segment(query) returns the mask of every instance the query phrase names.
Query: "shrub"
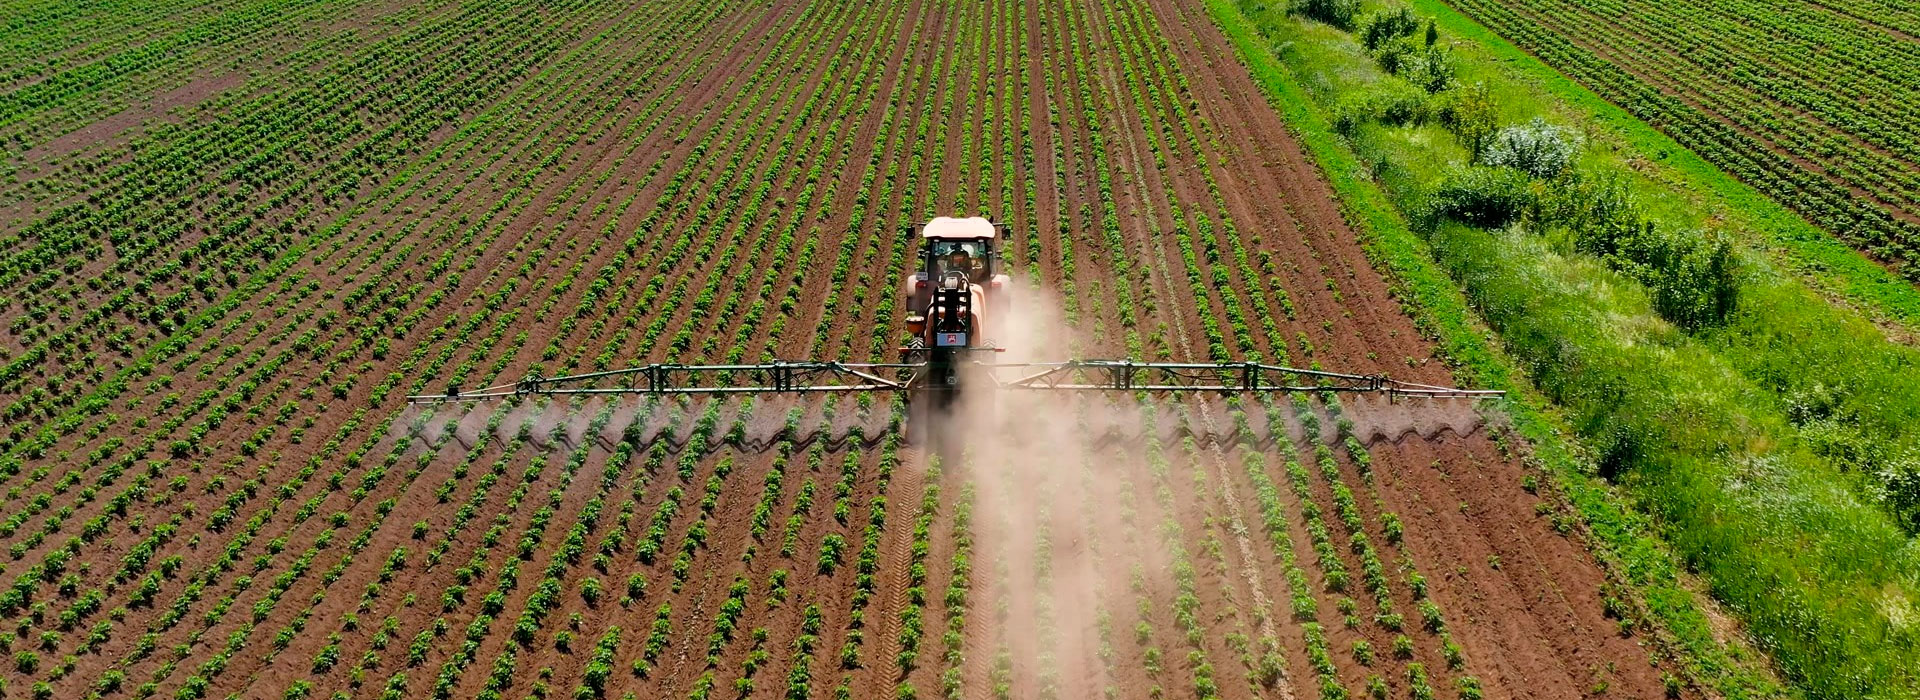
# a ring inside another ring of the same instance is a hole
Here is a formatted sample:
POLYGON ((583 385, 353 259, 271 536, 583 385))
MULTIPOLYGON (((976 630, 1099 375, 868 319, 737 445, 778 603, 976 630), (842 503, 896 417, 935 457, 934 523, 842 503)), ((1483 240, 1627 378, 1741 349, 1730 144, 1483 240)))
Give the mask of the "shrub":
POLYGON ((1429 122, 1435 113, 1427 93, 1398 82, 1384 82, 1364 95, 1346 99, 1335 111, 1333 126, 1341 134, 1352 136, 1361 124, 1372 122, 1393 126, 1415 126, 1429 122))
POLYGON ((1677 230, 1647 223, 1637 235, 1624 240, 1612 256, 1617 267, 1651 287, 1655 312, 1683 328, 1694 329, 1719 324, 1732 312, 1737 300, 1737 273, 1731 241, 1716 233, 1697 229, 1677 230))
POLYGON ((1290 13, 1303 15, 1320 22, 1345 30, 1353 30, 1360 11, 1360 0, 1296 0, 1289 8, 1290 13))
POLYGON ((1369 51, 1377 50, 1389 43, 1407 37, 1411 37, 1421 26, 1409 8, 1402 7, 1393 12, 1381 12, 1369 18, 1359 33, 1363 44, 1369 51))
POLYGON ((1909 530, 1920 529, 1920 456, 1905 454, 1885 460, 1871 475, 1875 481, 1874 487, 1875 495, 1902 516, 1909 530))
POLYGON ((1481 157, 1493 135, 1498 129, 1499 105, 1492 92, 1484 83, 1476 83, 1447 93, 1446 99, 1439 110, 1439 120, 1444 127, 1451 131, 1477 162, 1481 157))
POLYGON ((1540 179, 1552 178, 1566 171, 1571 166, 1584 140, 1575 129, 1549 124, 1541 117, 1536 117, 1526 124, 1506 127, 1493 134, 1478 159, 1481 163, 1489 166, 1514 168, 1540 179))
MULTIPOLYGON (((1398 77, 1430 94, 1441 93, 1453 85, 1457 69, 1451 54, 1444 48, 1431 44, 1422 44, 1413 39, 1410 34, 1389 38, 1394 29, 1390 28, 1378 30, 1379 44, 1370 48, 1370 52, 1382 70, 1398 77)), ((1409 27, 1414 26, 1410 14, 1407 20, 1409 27)), ((1388 20, 1387 25, 1399 25, 1397 21, 1388 20)))
POLYGON ((1440 47, 1428 44, 1413 55, 1416 62, 1409 64, 1403 68, 1402 77, 1431 94, 1437 94, 1447 90, 1454 85, 1457 69, 1457 65, 1450 52, 1440 47))
POLYGON ((1523 171, 1505 168, 1468 167, 1450 174, 1427 198, 1428 216, 1434 219, 1450 219, 1481 228, 1501 228, 1520 219, 1536 206, 1538 198, 1523 171))
POLYGON ((1373 104, 1375 108, 1374 118, 1381 123, 1394 126, 1418 126, 1429 121, 1432 111, 1427 96, 1418 90, 1385 90, 1375 93, 1373 104))
POLYGON ((1601 258, 1613 269, 1648 286, 1655 312, 1682 328, 1695 329, 1721 323, 1737 303, 1738 271, 1731 241, 1721 234, 1709 231, 1661 226, 1644 216, 1626 188, 1618 179, 1574 176, 1557 181, 1543 201, 1540 214, 1549 224, 1562 224, 1572 231, 1576 248, 1601 258))

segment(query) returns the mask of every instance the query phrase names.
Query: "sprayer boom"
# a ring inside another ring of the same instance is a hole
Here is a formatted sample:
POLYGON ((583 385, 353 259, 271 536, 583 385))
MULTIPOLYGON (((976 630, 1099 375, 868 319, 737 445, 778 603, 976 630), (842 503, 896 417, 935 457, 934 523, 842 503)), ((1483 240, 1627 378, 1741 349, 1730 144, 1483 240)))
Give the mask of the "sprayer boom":
POLYGON ((777 361, 763 364, 691 365, 668 363, 652 364, 632 368, 553 377, 532 374, 518 382, 469 391, 450 386, 446 394, 408 396, 410 402, 483 401, 492 399, 536 395, 704 394, 876 392, 906 390, 905 384, 874 373, 891 370, 910 369, 916 365, 894 364, 777 361))
POLYGON ((1000 267, 998 246, 1008 227, 981 217, 939 217, 906 228, 920 243, 920 265, 901 280, 907 312, 903 325, 911 338, 895 363, 790 362, 718 365, 661 364, 548 378, 535 374, 515 383, 466 392, 452 386, 445 394, 410 396, 412 402, 474 401, 534 395, 709 394, 907 392, 915 410, 945 410, 966 387, 1056 392, 1103 391, 1164 393, 1331 392, 1379 393, 1389 397, 1480 398, 1499 396, 1504 392, 1464 390, 1403 382, 1380 375, 1345 374, 1249 362, 1207 363, 1157 363, 1126 360, 1075 360, 1062 362, 997 364, 980 360, 1005 350, 990 340, 1005 331, 1015 285, 1000 267))
MULTIPOLYGON (((771 363, 718 365, 655 364, 632 368, 555 377, 532 375, 516 383, 463 392, 455 386, 446 393, 410 396, 410 402, 476 401, 537 395, 626 395, 899 392, 953 391, 951 387, 935 387, 923 380, 931 363, 776 362, 771 363)), ((996 363, 969 361, 963 363, 993 383, 982 388, 1054 392, 1245 393, 1331 392, 1384 394, 1389 397, 1488 398, 1503 395, 1502 391, 1458 389, 1399 381, 1380 375, 1346 374, 1249 362, 1227 363, 1156 363, 1125 360, 1076 360, 1050 363, 996 363), (1014 370, 1015 377, 1002 379, 1000 370, 1014 370)))
POLYGON ((1466 390, 1398 381, 1382 375, 1360 375, 1330 372, 1250 362, 1220 363, 1146 363, 1127 360, 1076 360, 1067 362, 999 364, 994 367, 1027 370, 1018 378, 998 382, 998 388, 1067 391, 1123 391, 1221 393, 1260 392, 1323 392, 1378 393, 1390 396, 1419 396, 1441 398, 1476 398, 1500 396, 1505 392, 1493 390, 1466 390))

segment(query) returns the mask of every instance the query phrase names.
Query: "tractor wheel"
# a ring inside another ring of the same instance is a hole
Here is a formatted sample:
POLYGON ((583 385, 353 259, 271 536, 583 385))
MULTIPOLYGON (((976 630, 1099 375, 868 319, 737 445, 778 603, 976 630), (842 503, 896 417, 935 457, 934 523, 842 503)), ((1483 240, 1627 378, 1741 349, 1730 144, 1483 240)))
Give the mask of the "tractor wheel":
POLYGON ((954 408, 953 393, 948 391, 925 391, 909 397, 904 441, 928 455, 939 454, 943 459, 953 459, 957 455, 949 454, 951 448, 958 448, 957 436, 951 434, 954 428, 951 424, 954 408))
POLYGON ((931 400, 920 392, 909 393, 905 421, 903 427, 903 442, 908 445, 918 447, 926 443, 931 423, 929 404, 931 400))

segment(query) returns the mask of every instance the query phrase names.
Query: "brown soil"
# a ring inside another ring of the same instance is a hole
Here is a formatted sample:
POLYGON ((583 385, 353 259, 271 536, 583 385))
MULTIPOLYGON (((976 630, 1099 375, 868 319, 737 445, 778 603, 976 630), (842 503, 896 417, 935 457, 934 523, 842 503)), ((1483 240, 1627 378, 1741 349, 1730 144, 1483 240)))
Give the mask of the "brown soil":
MULTIPOLYGON (((57 617, 77 600, 40 585, 41 617, 18 611, 24 641, 52 629, 36 671, 0 670, 11 686, 42 680, 79 695, 114 669, 169 696, 205 681, 210 693, 276 697, 310 684, 314 696, 570 694, 586 680, 598 642, 618 629, 605 696, 684 697, 711 682, 713 697, 831 697, 843 683, 853 697, 944 697, 951 678, 960 697, 1195 697, 1210 683, 1222 698, 1314 698, 1320 686, 1287 567, 1303 570, 1336 682, 1358 696, 1374 674, 1403 694, 1417 662, 1443 696, 1472 676, 1490 697, 1659 697, 1661 670, 1602 608, 1603 570, 1523 490, 1524 467, 1499 453, 1470 405, 1344 404, 1372 459, 1370 481, 1332 433, 1305 436, 1296 418, 1241 436, 1219 402, 1007 399, 992 413, 968 413, 973 451, 942 466, 884 437, 891 400, 759 398, 737 444, 724 441, 745 403, 606 401, 407 409, 399 401, 417 382, 435 392, 459 372, 469 387, 609 363, 716 360, 740 338, 749 361, 766 352, 796 360, 816 345, 851 360, 886 360, 895 319, 880 310, 912 256, 899 227, 929 213, 977 213, 1017 223, 1006 260, 1038 259, 1041 289, 1029 290, 1022 359, 1144 354, 1204 359, 1208 317, 1235 347, 1229 309, 1248 315, 1250 347, 1265 357, 1444 384, 1449 379, 1344 224, 1329 189, 1198 7, 1178 0, 1122 0, 1027 8, 1011 1, 830 7, 782 1, 634 6, 581 1, 543 20, 570 28, 557 49, 389 167, 409 180, 363 182, 357 198, 314 207, 279 201, 265 215, 316 244, 261 288, 224 287, 188 300, 194 313, 230 299, 236 308, 158 364, 169 385, 138 375, 41 454, 25 456, 9 509, 48 499, 0 539, 19 554, 0 563, 10 581, 69 548, 79 593, 99 589, 103 605, 66 631, 57 617), (1384 604, 1405 615, 1410 657, 1390 653, 1397 633, 1374 621, 1383 604, 1358 582, 1365 563, 1337 515, 1336 488, 1319 473, 1313 444, 1327 439, 1389 581, 1384 604), (182 530, 152 558, 183 557, 150 606, 130 604, 139 583, 111 579, 134 544, 176 514, 182 530), (1269 540, 1248 455, 1259 454, 1285 513, 1291 550, 1269 540), (808 269, 770 271, 780 228, 817 247, 808 269), (1445 616, 1447 637, 1422 625, 1413 569, 1445 616), (636 552, 674 488, 680 492, 651 561, 636 552), (1324 566, 1307 536, 1310 503, 1338 545, 1324 566), (522 642, 513 633, 550 575, 558 588, 522 642), (733 633, 712 636, 738 579, 747 588, 733 633), (158 472, 122 510, 108 501, 148 467, 158 472), (869 522, 879 519, 871 583, 858 568, 869 522), (644 659, 660 606, 669 606, 664 650, 644 659), (1304 493, 1289 488, 1287 454, 1313 472, 1304 493), (169 453, 203 421, 217 422, 184 458, 169 453), (1346 594, 1326 591, 1327 566, 1356 573, 1346 594), (698 453, 695 423, 717 404, 719 421, 698 453), (912 664, 901 663, 914 609, 921 629, 912 664), (1265 679, 1257 662, 1269 642, 1283 673, 1265 679), (682 542, 703 532, 674 591, 682 542), (827 541, 845 542, 837 567, 818 566, 827 541), (852 465, 843 519, 834 515, 845 465, 852 465), (1405 542, 1388 543, 1387 513, 1404 521, 1405 542), (233 568, 187 583, 230 551, 233 568), (1077 291, 1070 322, 1057 297, 1070 281, 1077 291), (926 496, 937 506, 924 533, 914 528, 926 496), (376 403, 372 386, 392 374, 401 382, 376 403), (788 409, 799 411, 799 435, 780 434, 788 409), (82 646, 100 620, 111 620, 106 640, 82 646), (1130 293, 1137 322, 1122 321, 1120 290, 1130 293), (97 518, 106 536, 68 540, 97 518), (755 534, 753 511, 766 498, 766 531, 755 534), (385 562, 403 548, 407 564, 381 577, 385 562), (722 485, 709 512, 700 503, 714 478, 722 485), (1448 664, 1447 640, 1464 650, 1464 665, 1448 664), (254 394, 221 406, 241 380, 254 394), (736 336, 757 301, 760 321, 736 336), (624 601, 630 576, 647 588, 624 601)), ((250 258, 198 233, 154 254, 238 265, 250 258)), ((134 331, 132 359, 161 346, 170 331, 141 319, 114 317, 134 331)), ((377 139, 367 135, 316 146, 315 169, 377 139)), ((44 366, 68 383, 89 359, 70 353, 44 366)), ((22 400, 54 379, 34 373, 6 398, 22 400)), ((110 118, 75 134, 124 130, 110 118)))

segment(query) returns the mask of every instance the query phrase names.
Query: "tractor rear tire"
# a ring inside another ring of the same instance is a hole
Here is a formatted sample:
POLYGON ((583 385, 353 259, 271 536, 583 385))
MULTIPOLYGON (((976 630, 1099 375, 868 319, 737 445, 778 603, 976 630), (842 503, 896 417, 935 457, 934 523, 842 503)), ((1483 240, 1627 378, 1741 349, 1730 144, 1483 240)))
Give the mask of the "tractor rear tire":
POLYGON ((958 436, 954 434, 956 428, 953 424, 955 406, 954 393, 947 391, 923 391, 909 397, 904 441, 927 455, 938 455, 945 461, 958 459, 957 451, 961 443, 958 436))
POLYGON ((926 443, 931 423, 930 411, 928 405, 928 401, 924 396, 910 395, 907 404, 906 416, 902 431, 904 443, 909 446, 918 447, 926 443))

